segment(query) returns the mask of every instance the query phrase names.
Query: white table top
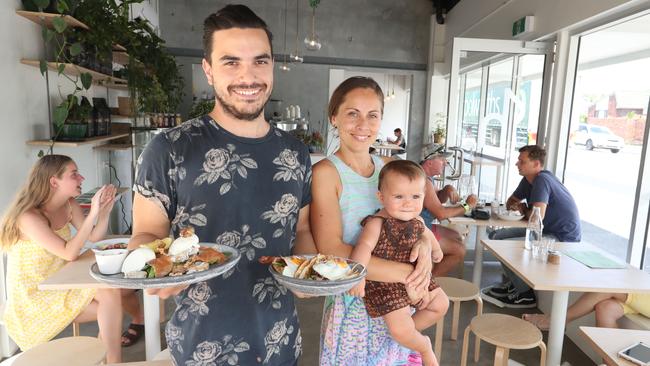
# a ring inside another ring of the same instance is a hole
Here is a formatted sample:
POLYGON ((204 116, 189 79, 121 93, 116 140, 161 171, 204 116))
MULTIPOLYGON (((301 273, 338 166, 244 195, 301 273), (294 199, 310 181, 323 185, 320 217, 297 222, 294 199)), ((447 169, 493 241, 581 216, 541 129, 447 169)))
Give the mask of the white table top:
MULTIPOLYGON (((502 262, 510 268, 530 286, 536 290, 595 292, 622 293, 637 292, 650 293, 650 274, 630 266, 623 269, 592 269, 566 255, 562 255, 559 265, 545 263, 532 258, 532 252, 524 249, 523 241, 501 240, 482 240, 483 244, 502 262)), ((618 262, 619 260, 593 245, 585 243, 557 243, 560 251, 569 248, 596 251, 618 262)))
POLYGON ((372 146, 373 148, 380 149, 398 150, 403 149, 403 148, 397 145, 384 143, 380 144, 376 143, 373 143, 372 146))
MULTIPOLYGON (((461 216, 457 217, 449 217, 448 219, 451 223, 478 226, 489 226, 512 227, 526 227, 528 222, 524 219, 516 221, 503 220, 491 215, 489 220, 477 220, 470 217, 461 216)), ((489 207, 485 207, 485 209, 490 209, 489 207)))
POLYGON ((636 366, 635 364, 618 356, 619 351, 637 342, 641 341, 650 345, 650 331, 639 330, 603 328, 579 326, 581 334, 586 338, 597 353, 612 364, 624 366, 636 366))

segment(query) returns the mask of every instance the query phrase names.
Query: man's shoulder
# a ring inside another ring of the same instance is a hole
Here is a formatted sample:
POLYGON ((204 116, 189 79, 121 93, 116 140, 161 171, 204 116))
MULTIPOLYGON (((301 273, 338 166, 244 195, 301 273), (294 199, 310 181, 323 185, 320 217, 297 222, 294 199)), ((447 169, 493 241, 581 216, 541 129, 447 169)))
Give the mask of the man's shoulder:
POLYGON ((301 154, 309 155, 309 151, 307 146, 297 138, 293 135, 285 131, 279 129, 271 125, 272 132, 279 138, 276 140, 286 148, 289 148, 297 151, 301 154))

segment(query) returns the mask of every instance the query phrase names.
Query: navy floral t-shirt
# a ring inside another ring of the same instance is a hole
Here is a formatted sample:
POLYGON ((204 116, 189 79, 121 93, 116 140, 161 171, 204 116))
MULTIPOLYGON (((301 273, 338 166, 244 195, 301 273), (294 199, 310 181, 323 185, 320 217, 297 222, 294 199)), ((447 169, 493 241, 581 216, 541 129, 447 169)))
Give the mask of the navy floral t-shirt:
POLYGON ((256 262, 260 256, 290 255, 294 240, 299 210, 311 202, 311 165, 307 147, 287 133, 272 127, 266 136, 259 138, 242 138, 229 133, 208 116, 190 120, 155 137, 147 146, 139 158, 134 190, 158 204, 169 217, 174 237, 178 237, 180 228, 191 225, 202 242, 214 242, 230 246, 240 251, 242 258, 235 268, 217 278, 190 286, 175 298, 177 307, 165 331, 168 346, 175 364, 192 366, 205 365, 294 365, 301 352, 301 336, 293 295, 273 280, 266 266, 256 262))

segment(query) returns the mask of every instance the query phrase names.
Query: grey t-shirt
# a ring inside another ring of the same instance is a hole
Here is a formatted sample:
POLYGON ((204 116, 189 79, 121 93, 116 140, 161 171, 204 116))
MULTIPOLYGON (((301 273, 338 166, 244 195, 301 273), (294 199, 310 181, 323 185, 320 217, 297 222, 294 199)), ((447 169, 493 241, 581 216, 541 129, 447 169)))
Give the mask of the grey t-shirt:
POLYGON ((577 207, 573 198, 566 188, 552 173, 547 170, 542 170, 535 178, 531 185, 524 177, 512 195, 519 199, 526 199, 529 205, 535 202, 541 202, 547 204, 545 215, 543 221, 544 228, 543 229, 544 234, 554 234, 560 242, 579 242, 581 239, 581 225, 577 207))
POLYGON ((285 132, 272 127, 267 135, 261 138, 242 138, 229 133, 208 116, 188 121, 157 136, 149 143, 139 159, 134 190, 157 203, 169 218, 174 236, 178 237, 180 228, 191 225, 201 241, 224 244, 239 250, 243 257, 236 267, 222 276, 191 286, 175 298, 177 307, 166 327, 167 344, 177 365, 294 365, 301 352, 301 336, 292 294, 273 280, 266 265, 258 264, 259 256, 291 255, 299 210, 311 202, 311 165, 307 147, 285 132))

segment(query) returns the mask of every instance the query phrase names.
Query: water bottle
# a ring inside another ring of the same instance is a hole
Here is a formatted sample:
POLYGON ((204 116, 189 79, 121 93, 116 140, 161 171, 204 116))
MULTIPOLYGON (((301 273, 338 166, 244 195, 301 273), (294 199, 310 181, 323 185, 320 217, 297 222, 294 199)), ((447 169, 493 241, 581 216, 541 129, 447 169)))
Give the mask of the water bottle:
POLYGON ((525 250, 531 250, 533 242, 536 241, 541 240, 542 236, 543 226, 541 215, 539 207, 534 206, 527 225, 525 239, 525 250))

